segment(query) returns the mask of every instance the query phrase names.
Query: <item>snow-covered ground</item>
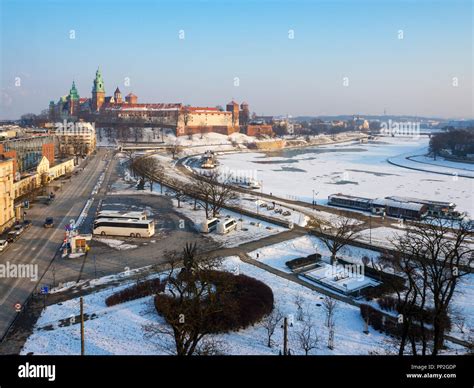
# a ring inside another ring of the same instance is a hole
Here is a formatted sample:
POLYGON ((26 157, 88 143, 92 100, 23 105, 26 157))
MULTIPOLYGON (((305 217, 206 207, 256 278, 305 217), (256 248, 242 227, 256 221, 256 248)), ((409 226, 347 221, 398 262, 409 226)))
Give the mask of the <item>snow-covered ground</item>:
MULTIPOLYGON (((279 270, 289 273, 292 271, 284 264, 288 261, 296 258, 303 257, 316 253, 320 253, 324 260, 328 261, 330 257, 330 253, 327 248, 321 240, 314 236, 304 236, 262 248, 249 253, 251 257, 279 270)), ((463 334, 457 325, 454 325, 450 334, 465 340, 474 340, 474 310, 472 301, 474 300, 474 275, 470 274, 462 277, 453 298, 452 310, 452 316, 460 316, 464 323, 463 334)), ((362 256, 366 256, 376 261, 380 254, 379 252, 353 246, 345 246, 337 256, 343 259, 355 263, 361 263, 362 256)), ((379 228, 371 230, 373 231, 372 239, 397 233, 397 229, 387 228, 379 228), (380 229, 380 234, 376 233, 380 229)), ((404 233, 402 228, 398 233, 404 233)))
MULTIPOLYGON (((356 142, 298 149, 290 149, 269 153, 258 152, 225 154, 218 157, 222 166, 231 170, 246 171, 248 176, 253 176, 263 183, 263 192, 273 194, 282 198, 297 199, 311 203, 314 192, 317 203, 327 203, 328 194, 341 193, 373 198, 394 195, 453 202, 457 204, 459 210, 474 214, 472 194, 474 190, 474 180, 457 176, 450 176, 412 170, 392 165, 387 162, 387 158, 410 153, 416 154, 427 148, 428 137, 412 138, 401 138, 383 137, 378 140, 365 143, 356 142)), ((437 167, 416 163, 423 167, 435 168, 437 167)))
MULTIPOLYGON (((292 271, 284 264, 289 260, 301 257, 305 257, 311 254, 318 253, 322 255, 323 259, 329 260, 331 255, 325 244, 320 239, 315 236, 307 235, 272 245, 264 247, 249 253, 251 257, 277 269, 290 273, 292 271)), ((356 263, 360 263, 363 255, 375 260, 379 257, 379 252, 353 246, 345 246, 340 251, 337 256, 345 260, 356 263)))
MULTIPOLYGON (((237 229, 225 234, 220 234, 216 231, 207 234, 208 236, 225 247, 234 247, 247 242, 258 240, 262 238, 288 230, 283 227, 233 212, 229 210, 221 209, 219 219, 224 220, 228 216, 237 220, 237 229)), ((175 210, 190 219, 194 224, 196 230, 199 230, 200 226, 205 219, 205 211, 201 208, 194 211, 194 200, 181 201, 181 208, 177 207, 178 203, 176 199, 173 199, 175 210)))
POLYGON ((449 161, 439 158, 436 161, 432 158, 425 156, 428 152, 428 147, 422 147, 422 148, 402 154, 394 156, 389 158, 389 161, 399 166, 403 166, 408 168, 421 170, 435 174, 442 174, 447 175, 456 179, 457 176, 461 177, 474 178, 474 171, 473 166, 466 163, 458 163, 449 161))
POLYGON ((110 247, 117 250, 127 250, 136 248, 139 246, 132 244, 128 244, 121 240, 114 239, 108 238, 101 238, 95 237, 94 240, 102 243, 105 244, 110 247))
MULTIPOLYGON (((85 321, 86 355, 140 355, 171 354, 173 347, 171 338, 162 336, 154 340, 146 339, 144 335, 144 326, 149 324, 166 325, 163 319, 156 313, 151 296, 110 307, 105 306, 105 299, 112 294, 133 284, 134 280, 126 280, 136 271, 127 271, 120 274, 109 276, 91 281, 85 288, 110 284, 108 288, 84 296, 84 313, 93 318, 85 321), (126 279, 117 285, 119 279, 126 279)), ((359 308, 339 301, 336 312, 335 341, 335 348, 331 350, 327 348, 328 330, 325 324, 325 313, 322 305, 323 295, 319 293, 241 261, 238 257, 227 257, 223 263, 224 268, 235 273, 241 273, 261 280, 273 290, 276 306, 294 324, 289 329, 289 347, 293 354, 302 354, 295 335, 302 326, 296 319, 297 315, 296 297, 301 298, 304 310, 309 316, 320 339, 318 348, 313 350, 309 354, 328 355, 365 355, 373 352, 385 354, 389 338, 369 327, 369 335, 363 334, 364 323, 360 315, 359 308)), ((32 353, 39 355, 76 355, 80 353, 80 329, 77 318, 79 311, 79 298, 72 299, 49 306, 43 311, 35 326, 33 333, 27 340, 20 354, 32 353)), ((265 330, 261 322, 253 326, 237 332, 214 336, 221 345, 221 352, 225 354, 244 355, 277 355, 281 349, 283 340, 282 330, 278 328, 273 337, 274 344, 272 348, 267 348, 265 330)), ((474 298, 474 276, 464 278, 454 301, 455 311, 465 317, 464 334, 457 326, 450 333, 466 340, 472 339, 474 318, 472 314, 472 298, 474 298)), ((297 256, 313 253, 314 240, 304 237, 282 244, 274 245, 272 251, 276 253, 281 248, 284 255, 289 258, 293 257, 290 250, 299 249, 297 256)), ((76 284, 65 284, 53 292, 61 292, 74 286, 76 284)), ((458 348, 447 342, 452 349, 448 353, 452 353, 458 348)), ((459 348, 461 353, 466 350, 459 348)))
MULTIPOLYGON (((450 161, 438 156, 436 160, 431 157, 425 156, 429 150, 424 149, 421 155, 410 156, 410 160, 416 162, 426 164, 433 166, 440 167, 447 172, 453 174, 458 173, 468 175, 474 177, 474 164, 450 161)), ((428 166, 424 166, 419 164, 417 166, 424 169, 428 166)))
POLYGON ((462 321, 460 325, 455 323, 452 327, 451 334, 459 338, 461 338, 467 341, 474 341, 474 275, 472 273, 461 278, 457 286, 455 294, 453 296, 451 308, 452 308, 451 314, 455 317, 453 321, 462 321))
MULTIPOLYGON (((355 354, 366 355, 373 351, 383 351, 387 337, 371 329, 369 335, 363 334, 364 324, 357 307, 339 302, 335 315, 335 348, 331 350, 327 348, 328 335, 322 303, 323 295, 297 284, 240 261, 237 257, 228 257, 223 265, 228 269, 239 272, 258 279, 267 284, 274 291, 275 305, 294 323, 289 328, 289 347, 293 354, 303 354, 294 335, 300 330, 301 324, 296 320, 297 312, 295 299, 298 295, 303 300, 303 308, 311 318, 313 325, 320 338, 319 345, 311 354, 330 355, 350 355, 355 354)), ((170 339, 163 335, 156 341, 145 339, 143 326, 152 323, 164 326, 164 321, 153 308, 152 297, 147 297, 110 307, 105 306, 105 298, 125 286, 121 286, 84 296, 85 313, 89 315, 95 314, 93 319, 85 321, 86 355, 117 355, 122 354, 137 355, 170 354, 170 339)), ((80 354, 80 329, 77 323, 59 326, 58 320, 66 318, 70 323, 72 317, 79 313, 79 298, 74 298, 69 301, 46 307, 36 325, 34 332, 28 339, 21 353, 67 355, 80 354)), ((282 348, 283 330, 278 327, 273 337, 274 344, 271 349, 266 346, 265 329, 260 322, 246 329, 217 336, 215 337, 222 345, 221 351, 225 354, 258 355, 277 355, 282 348)))
MULTIPOLYGON (((279 233, 287 230, 286 228, 254 218, 239 214, 226 209, 221 209, 219 218, 223 220, 228 216, 237 220, 237 229, 225 234, 220 234, 215 231, 208 234, 210 238, 226 247, 233 247, 247 242, 261 239, 270 235, 279 233)), ((112 184, 112 193, 115 194, 125 195, 130 194, 134 195, 139 194, 145 195, 165 195, 172 190, 165 188, 161 194, 161 188, 159 184, 155 183, 151 192, 149 189, 149 184, 145 183, 145 190, 136 190, 137 179, 132 177, 128 169, 124 168, 124 176, 112 184)), ((200 227, 205 219, 205 211, 198 204, 198 208, 194 211, 194 200, 190 198, 186 198, 181 201, 179 209, 177 199, 173 198, 173 202, 175 211, 182 214, 191 220, 196 230, 200 231, 200 227)), ((289 217, 274 217, 292 220, 294 218, 302 224, 306 223, 304 215, 298 214, 294 214, 289 217)), ((244 206, 243 207, 256 212, 256 204, 244 206)), ((244 200, 236 202, 236 206, 244 203, 244 200)), ((117 246, 113 247, 117 249, 121 248, 117 246)), ((123 163, 126 160, 122 159, 123 163)), ((271 216, 276 216, 272 213, 271 216)))
POLYGON ((390 247, 391 243, 390 242, 406 232, 403 228, 399 229, 384 227, 377 227, 379 228, 366 229, 358 233, 358 240, 380 246, 390 247))

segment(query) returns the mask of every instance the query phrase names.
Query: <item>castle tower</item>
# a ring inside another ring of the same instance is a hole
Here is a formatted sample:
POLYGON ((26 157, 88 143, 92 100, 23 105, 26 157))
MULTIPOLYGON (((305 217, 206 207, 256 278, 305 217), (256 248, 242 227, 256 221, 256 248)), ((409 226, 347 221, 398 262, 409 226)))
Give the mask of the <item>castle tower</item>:
POLYGON ((67 97, 68 103, 68 112, 70 116, 74 116, 78 114, 79 110, 79 98, 80 98, 74 81, 73 81, 69 94, 67 97))
POLYGON ((105 100, 105 91, 104 84, 100 70, 99 68, 96 72, 96 76, 94 80, 92 92, 92 111, 95 112, 99 111, 105 100))
POLYGON ((137 103, 137 99, 138 97, 132 93, 129 93, 125 98, 127 103, 130 104, 135 104, 137 103))
POLYGON ((249 107, 248 103, 244 102, 242 102, 240 106, 239 121, 240 125, 244 125, 242 126, 248 125, 250 118, 250 114, 249 107))
POLYGON ((226 106, 226 111, 231 112, 232 112, 232 126, 235 127, 239 125, 239 104, 234 101, 230 101, 226 106))
POLYGON ((116 104, 122 104, 123 100, 122 102, 122 96, 120 91, 118 87, 117 87, 114 93, 114 100, 116 104))

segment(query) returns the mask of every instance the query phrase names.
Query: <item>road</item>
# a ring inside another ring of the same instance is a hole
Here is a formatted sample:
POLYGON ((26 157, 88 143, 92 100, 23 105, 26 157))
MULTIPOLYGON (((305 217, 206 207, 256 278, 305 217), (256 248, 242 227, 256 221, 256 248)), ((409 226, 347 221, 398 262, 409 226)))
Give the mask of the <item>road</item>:
POLYGON ((28 210, 26 218, 32 221, 31 227, 15 242, 4 252, 0 256, 0 264, 21 265, 29 264, 37 266, 38 279, 15 277, 0 278, 0 338, 2 338, 17 314, 14 307, 19 302, 22 306, 38 285, 38 281, 45 272, 56 254, 64 238, 65 226, 72 219, 77 219, 87 201, 91 197, 91 193, 106 165, 104 158, 108 151, 100 150, 95 156, 90 157, 83 171, 72 177, 70 181, 65 182, 61 190, 56 193, 56 199, 49 205, 35 204, 28 210), (43 224, 46 217, 53 217, 55 222, 54 229, 44 229, 43 224))

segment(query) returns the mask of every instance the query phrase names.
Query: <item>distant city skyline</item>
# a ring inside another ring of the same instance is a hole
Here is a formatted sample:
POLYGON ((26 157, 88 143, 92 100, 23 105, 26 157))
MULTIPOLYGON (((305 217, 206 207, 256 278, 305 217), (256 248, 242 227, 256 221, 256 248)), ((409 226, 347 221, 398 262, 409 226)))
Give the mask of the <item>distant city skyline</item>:
POLYGON ((278 1, 196 1, 84 1, 75 3, 62 0, 40 1, 21 1, 1 0, 0 54, 1 86, 0 119, 16 119, 26 113, 39 113, 68 92, 74 79, 80 97, 90 97, 95 72, 100 66, 107 95, 112 95, 117 85, 124 95, 133 92, 141 102, 178 102, 200 106, 224 105, 232 99, 249 102, 251 112, 262 115, 323 116, 354 114, 371 115, 404 115, 447 118, 473 118, 473 70, 472 1, 443 1, 301 1, 288 2, 278 1))

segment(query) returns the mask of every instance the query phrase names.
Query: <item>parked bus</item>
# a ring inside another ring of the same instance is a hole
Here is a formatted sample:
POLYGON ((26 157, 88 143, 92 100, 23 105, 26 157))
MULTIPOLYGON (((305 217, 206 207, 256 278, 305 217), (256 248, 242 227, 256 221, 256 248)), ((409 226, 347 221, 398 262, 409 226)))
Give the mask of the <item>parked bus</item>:
POLYGON ((205 233, 209 233, 216 230, 219 223, 219 220, 216 218, 211 218, 204 221, 201 226, 201 232, 205 233))
POLYGON ((145 212, 135 211, 128 212, 124 212, 108 210, 102 210, 104 211, 99 211, 96 217, 96 220, 102 218, 128 219, 135 220, 146 220, 147 218, 145 212))
POLYGON ((155 229, 154 221, 152 219, 144 220, 121 219, 117 218, 99 218, 94 223, 93 230, 93 234, 98 235, 105 236, 109 235, 114 236, 139 237, 150 237, 154 235, 155 229))
POLYGON ((218 230, 220 234, 225 234, 230 232, 231 231, 236 229, 237 227, 237 222, 234 218, 230 218, 225 220, 220 221, 219 225, 218 226, 218 230))

